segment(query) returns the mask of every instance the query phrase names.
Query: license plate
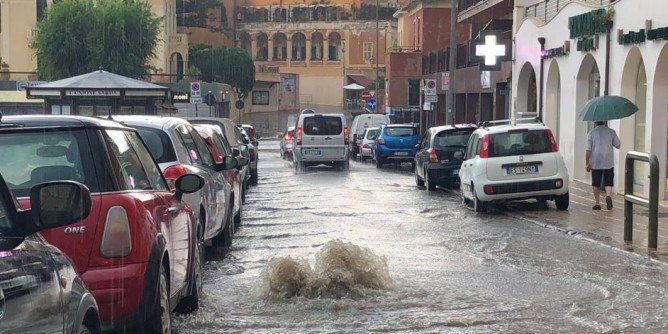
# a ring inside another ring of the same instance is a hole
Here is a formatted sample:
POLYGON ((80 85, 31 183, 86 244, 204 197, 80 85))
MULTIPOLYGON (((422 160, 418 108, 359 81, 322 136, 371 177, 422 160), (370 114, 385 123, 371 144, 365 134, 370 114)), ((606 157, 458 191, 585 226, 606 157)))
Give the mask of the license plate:
POLYGON ((452 172, 453 175, 458 175, 459 173, 459 169, 454 169, 452 172))
POLYGON ((507 167, 506 170, 506 175, 510 175, 533 174, 538 173, 538 165, 533 165, 531 166, 525 166, 507 167))
POLYGON ((308 149, 304 150, 304 155, 314 156, 315 155, 321 155, 321 151, 319 150, 308 149))
POLYGON ((396 152, 394 153, 395 155, 404 156, 408 155, 408 152, 396 152))

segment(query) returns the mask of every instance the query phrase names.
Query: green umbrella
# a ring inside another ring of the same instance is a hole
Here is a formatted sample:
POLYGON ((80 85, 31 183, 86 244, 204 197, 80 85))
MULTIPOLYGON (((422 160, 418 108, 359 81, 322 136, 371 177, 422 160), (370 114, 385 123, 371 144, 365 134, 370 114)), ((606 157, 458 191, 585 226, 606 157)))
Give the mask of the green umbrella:
POLYGON ((589 100, 580 112, 578 119, 582 121, 603 121, 623 118, 634 114, 639 109, 632 101, 620 96, 599 96, 589 100))

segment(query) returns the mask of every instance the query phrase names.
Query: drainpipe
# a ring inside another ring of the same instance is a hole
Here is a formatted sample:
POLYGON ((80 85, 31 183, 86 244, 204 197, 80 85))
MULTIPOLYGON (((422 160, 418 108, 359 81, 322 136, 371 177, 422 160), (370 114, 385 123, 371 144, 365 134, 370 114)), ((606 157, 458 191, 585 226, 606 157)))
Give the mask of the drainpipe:
POLYGON ((544 54, 546 38, 542 37, 538 37, 538 41, 540 44, 541 49, 540 56, 540 63, 539 86, 539 102, 537 114, 538 118, 543 119, 543 115, 544 113, 543 109, 544 93, 544 54))
POLYGON ((606 56, 605 71, 604 94, 605 96, 609 95, 609 81, 610 67, 611 39, 610 34, 611 36, 611 29, 613 24, 613 20, 606 20, 604 23, 606 30, 606 56))

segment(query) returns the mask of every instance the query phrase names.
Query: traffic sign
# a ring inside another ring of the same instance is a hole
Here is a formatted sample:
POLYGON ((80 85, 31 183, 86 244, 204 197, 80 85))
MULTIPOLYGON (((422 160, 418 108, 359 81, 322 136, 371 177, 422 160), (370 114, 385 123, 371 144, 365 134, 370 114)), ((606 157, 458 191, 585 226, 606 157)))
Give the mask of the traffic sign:
POLYGON ((375 98, 369 98, 367 101, 366 105, 368 109, 375 111, 376 109, 377 103, 375 98))
POLYGON ((426 79, 425 87, 424 90, 424 94, 427 95, 437 95, 436 88, 436 80, 434 79, 426 79))
POLYGON ((425 95, 424 98, 424 102, 435 103, 439 102, 438 101, 438 96, 436 95, 425 95))
POLYGON ((361 94, 361 98, 366 101, 367 100, 372 97, 372 95, 370 91, 366 90, 363 90, 361 94))
POLYGON ((190 83, 191 91, 191 97, 201 97, 201 89, 200 82, 192 82, 190 83))
POLYGON ((242 100, 237 100, 235 103, 235 107, 238 109, 243 109, 245 105, 244 106, 244 101, 242 100))
POLYGON ((210 106, 211 106, 216 103, 216 97, 210 91, 204 98, 204 103, 205 103, 210 106))

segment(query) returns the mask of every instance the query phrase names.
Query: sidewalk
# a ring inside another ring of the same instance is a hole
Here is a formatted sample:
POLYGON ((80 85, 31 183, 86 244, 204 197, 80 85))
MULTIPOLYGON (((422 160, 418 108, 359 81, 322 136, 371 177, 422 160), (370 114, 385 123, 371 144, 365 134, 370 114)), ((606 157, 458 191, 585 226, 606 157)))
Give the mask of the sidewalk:
POLYGON ((650 256, 664 262, 668 262, 668 207, 663 203, 659 204, 658 225, 658 249, 649 251, 647 247, 648 243, 648 209, 638 205, 633 205, 634 216, 633 221, 633 242, 624 243, 624 201, 623 194, 613 194, 613 210, 606 210, 604 196, 601 200, 603 209, 599 212, 591 209, 594 203, 591 186, 578 180, 570 183, 570 204, 568 211, 557 211, 551 203, 548 210, 527 210, 523 208, 517 211, 509 210, 508 215, 528 220, 547 227, 552 227, 570 234, 579 234, 586 238, 594 240, 618 248, 650 256))

